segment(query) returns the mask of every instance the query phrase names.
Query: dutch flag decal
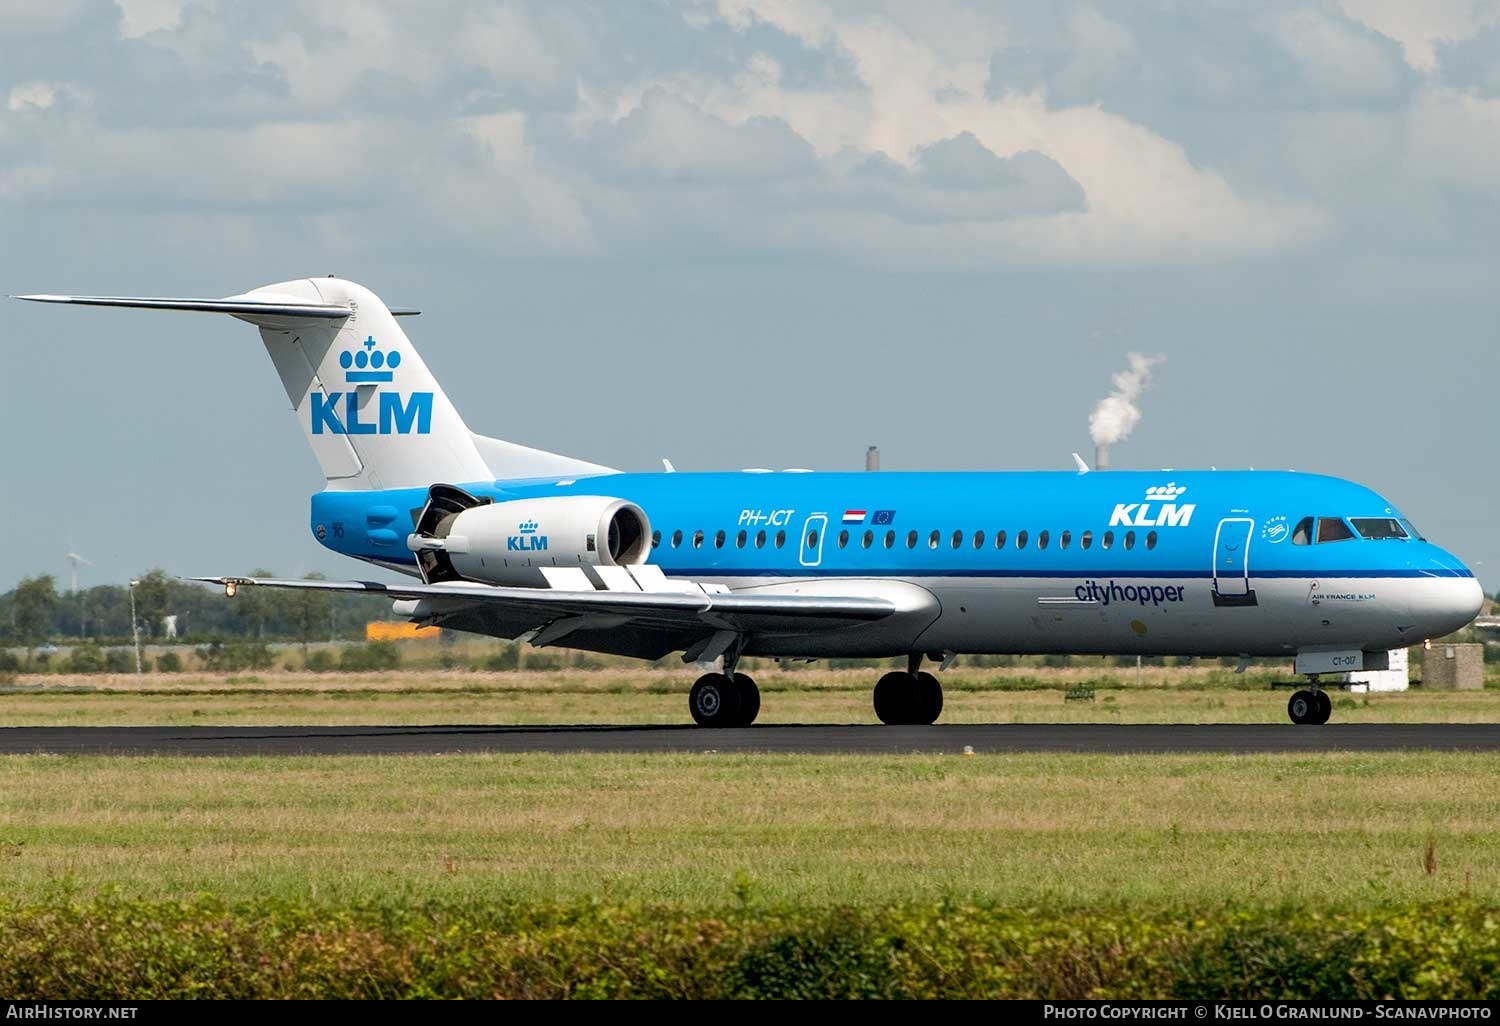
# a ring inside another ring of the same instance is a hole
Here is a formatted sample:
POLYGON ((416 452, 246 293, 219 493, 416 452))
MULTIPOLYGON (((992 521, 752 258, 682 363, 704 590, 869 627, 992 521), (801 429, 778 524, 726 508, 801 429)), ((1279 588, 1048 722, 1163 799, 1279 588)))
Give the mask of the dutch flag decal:
POLYGON ((862 524, 865 519, 867 510, 862 509, 851 509, 845 511, 842 518, 842 523, 847 524, 862 524))

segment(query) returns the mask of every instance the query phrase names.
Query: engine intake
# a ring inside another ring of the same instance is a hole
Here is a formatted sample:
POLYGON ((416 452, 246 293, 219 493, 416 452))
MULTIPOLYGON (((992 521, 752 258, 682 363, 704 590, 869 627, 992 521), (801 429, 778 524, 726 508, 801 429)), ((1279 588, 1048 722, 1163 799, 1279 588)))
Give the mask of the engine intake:
POLYGON ((496 502, 477 498, 451 485, 434 485, 407 545, 416 555, 425 582, 463 580, 517 586, 544 586, 540 567, 584 567, 598 565, 638 565, 646 562, 651 550, 651 527, 642 508, 619 498, 582 495, 496 502))

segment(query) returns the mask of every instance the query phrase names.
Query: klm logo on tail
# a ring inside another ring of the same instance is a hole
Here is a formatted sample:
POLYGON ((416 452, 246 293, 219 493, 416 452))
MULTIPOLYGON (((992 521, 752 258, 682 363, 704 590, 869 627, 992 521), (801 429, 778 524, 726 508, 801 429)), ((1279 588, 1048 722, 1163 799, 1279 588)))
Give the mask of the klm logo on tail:
MULTIPOLYGON (((411 392, 404 396, 398 391, 378 390, 375 420, 360 421, 360 397, 358 389, 342 392, 313 391, 311 396, 311 434, 368 435, 430 434, 434 393, 430 392, 411 392)), ((368 336, 359 350, 341 352, 339 358, 346 382, 358 386, 392 383, 403 358, 397 349, 386 353, 378 349, 373 336, 368 336)))

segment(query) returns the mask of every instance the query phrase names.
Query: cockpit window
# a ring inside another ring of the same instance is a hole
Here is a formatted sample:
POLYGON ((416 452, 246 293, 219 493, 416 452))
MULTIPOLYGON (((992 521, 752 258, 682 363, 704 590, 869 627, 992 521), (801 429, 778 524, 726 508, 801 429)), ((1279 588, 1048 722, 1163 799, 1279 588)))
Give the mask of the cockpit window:
POLYGON ((1318 544, 1354 539, 1355 535, 1341 518, 1331 517, 1320 517, 1318 521, 1317 538, 1318 544))
POLYGON ((1407 532, 1410 537, 1420 541, 1425 541, 1425 537, 1421 535, 1419 531, 1414 526, 1409 519, 1402 519, 1400 522, 1407 532))
POLYGON ((1352 524, 1362 538, 1376 540, 1405 539, 1409 536, 1406 531, 1395 518, 1352 518, 1352 524))
POLYGON ((1305 517, 1296 524, 1292 536, 1292 542, 1296 545, 1311 545, 1313 521, 1313 517, 1305 517))

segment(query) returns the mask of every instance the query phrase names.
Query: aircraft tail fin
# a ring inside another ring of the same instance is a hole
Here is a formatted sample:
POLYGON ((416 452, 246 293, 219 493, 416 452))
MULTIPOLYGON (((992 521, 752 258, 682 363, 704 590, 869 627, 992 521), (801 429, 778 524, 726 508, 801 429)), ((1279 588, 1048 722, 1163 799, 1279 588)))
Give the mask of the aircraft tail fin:
POLYGON ((333 277, 283 282, 224 299, 34 295, 15 297, 26 300, 77 305, 224 313, 256 325, 330 488, 344 490, 426 486, 436 482, 464 483, 489 480, 612 473, 611 468, 471 433, 395 318, 416 314, 415 310, 388 308, 376 295, 358 284, 333 277))

